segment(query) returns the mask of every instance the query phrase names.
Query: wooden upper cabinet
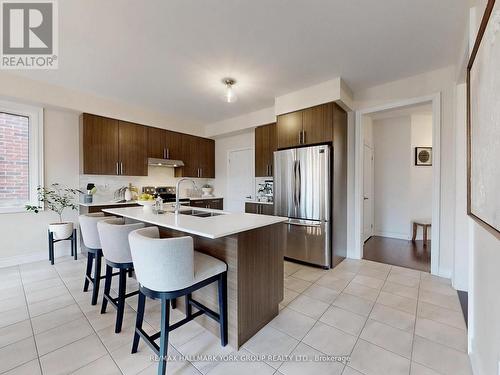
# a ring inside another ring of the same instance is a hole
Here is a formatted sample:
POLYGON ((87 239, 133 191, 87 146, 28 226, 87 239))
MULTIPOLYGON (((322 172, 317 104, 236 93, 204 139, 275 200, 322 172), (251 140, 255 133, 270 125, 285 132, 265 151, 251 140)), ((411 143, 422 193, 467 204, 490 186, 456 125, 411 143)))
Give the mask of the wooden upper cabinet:
POLYGON ((119 121, 117 120, 85 113, 81 116, 82 136, 83 158, 83 174, 115 175, 119 173, 118 167, 119 159, 119 121))
POLYGON ((297 111, 287 114, 279 115, 277 119, 277 147, 281 149, 282 148, 286 148, 299 146, 301 143, 301 133, 303 129, 303 120, 302 111, 297 111))
POLYGON ((215 141, 211 139, 199 138, 199 142, 200 148, 199 152, 200 156, 199 164, 200 168, 200 177, 205 178, 215 178, 215 141))
POLYGON ((276 141, 276 123, 260 126, 255 129, 255 177, 264 177, 273 176, 273 164, 274 152, 277 148, 276 141))
POLYGON ((320 105, 303 110, 303 130, 302 143, 310 145, 327 142, 331 142, 333 138, 333 109, 334 103, 328 103, 326 104, 320 105))
POLYGON ((215 178, 215 141, 210 139, 203 138, 185 134, 182 134, 182 146, 181 159, 184 163, 184 167, 180 168, 177 168, 175 173, 176 177, 212 178, 215 178))
POLYGON ((119 149, 120 175, 135 176, 147 176, 148 172, 147 160, 148 156, 148 131, 147 127, 129 122, 119 121, 119 149))
POLYGON ((176 160, 182 160, 182 138, 183 134, 167 130, 165 133, 166 136, 165 141, 165 150, 166 158, 176 160))
POLYGON ((165 158, 166 152, 166 136, 167 130, 162 129, 150 127, 147 129, 148 133, 148 157, 153 158, 165 158))

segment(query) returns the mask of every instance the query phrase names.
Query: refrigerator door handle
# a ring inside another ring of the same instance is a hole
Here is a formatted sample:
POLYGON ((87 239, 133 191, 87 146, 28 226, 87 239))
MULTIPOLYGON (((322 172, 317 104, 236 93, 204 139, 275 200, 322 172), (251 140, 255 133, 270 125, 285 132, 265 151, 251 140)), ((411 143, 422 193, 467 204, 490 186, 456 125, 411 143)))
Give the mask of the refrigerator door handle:
POLYGON ((301 172, 300 161, 297 161, 298 171, 298 203, 300 206, 301 202, 301 191, 302 185, 301 172))
POLYGON ((309 227, 319 227, 321 226, 322 222, 313 221, 307 220, 289 219, 286 223, 286 224, 291 225, 309 227))
POLYGON ((293 198, 294 208, 298 207, 297 206, 297 161, 294 161, 293 168, 293 174, 294 178, 293 181, 293 198))

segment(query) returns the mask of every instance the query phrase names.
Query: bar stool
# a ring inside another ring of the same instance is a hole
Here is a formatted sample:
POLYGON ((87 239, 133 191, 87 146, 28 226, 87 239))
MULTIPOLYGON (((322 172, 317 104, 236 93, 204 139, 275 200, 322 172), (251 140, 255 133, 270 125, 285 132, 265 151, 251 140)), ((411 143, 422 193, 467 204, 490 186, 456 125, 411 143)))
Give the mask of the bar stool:
POLYGON ((159 231, 157 227, 148 227, 134 231, 129 234, 129 240, 134 267, 139 287, 139 293, 136 325, 132 349, 132 353, 136 353, 140 338, 144 339, 147 344, 159 358, 158 374, 166 374, 168 341, 169 332, 183 325, 201 315, 206 314, 220 324, 221 345, 225 346, 227 342, 227 264, 211 256, 195 251, 193 247, 193 241, 192 237, 167 238, 159 239, 159 231), (160 331, 150 336, 142 329, 144 315, 146 296, 155 299, 161 299, 161 327, 160 331), (219 313, 213 311, 199 302, 192 299, 191 293, 213 282, 218 282, 218 291, 219 313), (185 303, 186 317, 175 324, 169 325, 169 301, 185 295, 185 303), (192 313, 192 305, 199 311, 192 313), (159 346, 155 342, 157 338, 161 339, 159 346))
POLYGON ((92 283, 93 287, 91 304, 96 305, 97 303, 100 281, 105 276, 101 276, 101 262, 102 254, 101 245, 97 229, 97 222, 107 219, 114 218, 113 216, 104 216, 104 213, 100 212, 98 213, 91 213, 79 216, 79 220, 82 240, 87 250, 87 262, 85 279, 83 292, 88 292, 89 283, 92 283), (92 277, 92 268, 94 268, 94 274, 92 277))
POLYGON ((133 271, 133 264, 128 239, 128 234, 133 231, 144 227, 144 223, 125 224, 124 219, 120 218, 113 218, 113 219, 98 221, 97 227, 102 249, 103 256, 106 263, 105 285, 102 305, 101 308, 101 314, 105 314, 108 302, 117 310, 117 315, 115 325, 115 333, 120 333, 122 326, 125 303, 126 298, 136 295, 138 291, 126 294, 126 283, 127 273, 133 271), (118 276, 119 276, 118 297, 114 299, 110 294, 113 272, 113 268, 119 269, 118 276))

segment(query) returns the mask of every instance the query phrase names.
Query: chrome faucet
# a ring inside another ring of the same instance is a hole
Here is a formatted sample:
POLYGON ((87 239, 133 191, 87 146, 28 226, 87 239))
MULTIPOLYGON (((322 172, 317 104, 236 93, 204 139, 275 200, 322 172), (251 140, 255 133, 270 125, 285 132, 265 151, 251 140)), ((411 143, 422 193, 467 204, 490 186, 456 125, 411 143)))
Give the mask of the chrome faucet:
POLYGON ((179 190, 180 184, 184 181, 190 181, 195 189, 196 191, 197 187, 197 186, 194 180, 187 178, 182 178, 178 180, 176 186, 176 194, 175 213, 176 215, 179 214, 180 206, 179 200, 180 188, 179 190))

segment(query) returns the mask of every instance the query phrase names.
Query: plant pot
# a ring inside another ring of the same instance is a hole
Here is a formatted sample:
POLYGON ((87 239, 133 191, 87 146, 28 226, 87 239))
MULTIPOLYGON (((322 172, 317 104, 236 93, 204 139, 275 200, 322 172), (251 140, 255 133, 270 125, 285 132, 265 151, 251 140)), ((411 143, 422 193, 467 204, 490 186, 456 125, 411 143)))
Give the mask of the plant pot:
POLYGON ((70 222, 68 223, 53 223, 49 224, 49 230, 53 233, 54 237, 54 239, 58 240, 70 238, 73 232, 73 224, 74 223, 70 222))
POLYGON ((211 196, 214 189, 212 188, 202 188, 203 196, 211 196))

